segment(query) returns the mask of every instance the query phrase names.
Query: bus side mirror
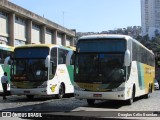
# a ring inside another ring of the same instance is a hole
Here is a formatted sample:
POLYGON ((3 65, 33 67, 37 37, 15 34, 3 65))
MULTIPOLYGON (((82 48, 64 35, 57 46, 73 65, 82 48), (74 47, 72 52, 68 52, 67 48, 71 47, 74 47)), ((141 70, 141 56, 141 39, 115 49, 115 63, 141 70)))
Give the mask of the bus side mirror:
POLYGON ((71 58, 73 54, 73 51, 69 51, 66 57, 66 65, 70 65, 71 63, 71 58))
POLYGON ((10 56, 9 56, 5 58, 4 63, 4 67, 7 67, 9 63, 10 59, 10 56))
POLYGON ((45 60, 45 67, 49 68, 50 66, 50 55, 48 55, 45 60))
POLYGON ((124 66, 127 66, 125 67, 130 66, 131 57, 130 52, 131 51, 127 50, 125 51, 124 62, 124 66))

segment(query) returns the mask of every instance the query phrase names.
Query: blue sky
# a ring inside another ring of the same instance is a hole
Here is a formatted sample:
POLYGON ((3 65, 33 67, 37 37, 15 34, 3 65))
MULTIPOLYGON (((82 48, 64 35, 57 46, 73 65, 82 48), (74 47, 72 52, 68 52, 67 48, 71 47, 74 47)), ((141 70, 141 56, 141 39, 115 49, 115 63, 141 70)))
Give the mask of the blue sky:
POLYGON ((141 26, 141 15, 140 0, 9 0, 12 2, 22 7, 48 19, 69 29, 76 29, 78 33, 79 32, 98 32, 117 29, 118 28, 125 28, 128 26, 141 26))

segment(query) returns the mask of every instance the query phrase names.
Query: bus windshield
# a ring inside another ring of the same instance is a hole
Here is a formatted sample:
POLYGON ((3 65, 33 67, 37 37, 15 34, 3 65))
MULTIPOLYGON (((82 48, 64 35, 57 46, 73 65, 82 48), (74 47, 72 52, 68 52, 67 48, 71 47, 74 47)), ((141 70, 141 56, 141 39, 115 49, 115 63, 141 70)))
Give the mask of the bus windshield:
POLYGON ((14 55, 14 59, 12 64, 11 79, 13 83, 19 81, 27 81, 32 82, 31 86, 29 87, 33 86, 32 87, 40 85, 45 81, 48 79, 48 70, 45 66, 45 60, 47 56, 49 53, 49 49, 47 48, 19 48, 21 49, 16 49, 14 55))
POLYGON ((36 81, 47 80, 47 69, 45 67, 45 60, 43 59, 16 59, 15 58, 14 63, 16 67, 13 69, 15 69, 14 72, 14 78, 15 76, 14 80, 15 79, 19 77, 22 77, 23 75, 23 80, 35 81, 36 79, 36 81))
POLYGON ((75 63, 75 82, 94 83, 101 83, 118 82, 122 82, 124 81, 125 73, 125 67, 123 66, 124 62, 124 55, 126 48, 126 44, 125 40, 119 40, 121 41, 115 40, 110 41, 106 40, 107 41, 97 40, 92 43, 91 39, 90 41, 86 40, 88 41, 83 41, 79 42, 77 48, 78 48, 77 51, 75 63))

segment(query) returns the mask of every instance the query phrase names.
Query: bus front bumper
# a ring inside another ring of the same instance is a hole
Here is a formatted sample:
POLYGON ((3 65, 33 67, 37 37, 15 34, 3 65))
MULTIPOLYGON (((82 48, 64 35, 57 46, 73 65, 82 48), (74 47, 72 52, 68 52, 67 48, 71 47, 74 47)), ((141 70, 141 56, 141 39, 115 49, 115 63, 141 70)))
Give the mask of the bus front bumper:
POLYGON ((39 88, 35 89, 37 88, 33 89, 21 89, 11 88, 11 94, 14 95, 47 95, 47 90, 43 88, 39 88))
POLYGON ((75 90, 75 94, 74 94, 76 99, 88 99, 103 100, 125 100, 129 99, 129 96, 125 94, 125 91, 111 92, 95 92, 85 91, 81 91, 75 90))

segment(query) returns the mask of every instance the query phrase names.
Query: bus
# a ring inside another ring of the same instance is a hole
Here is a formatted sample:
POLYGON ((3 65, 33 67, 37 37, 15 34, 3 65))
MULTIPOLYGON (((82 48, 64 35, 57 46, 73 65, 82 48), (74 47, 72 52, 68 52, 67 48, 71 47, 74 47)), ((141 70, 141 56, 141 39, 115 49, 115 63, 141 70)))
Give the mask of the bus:
MULTIPOLYGON (((4 74, 4 72, 7 72, 8 79, 9 85, 7 89, 8 92, 10 92, 10 65, 4 65, 4 63, 5 59, 6 59, 11 56, 13 55, 14 47, 9 46, 4 44, 0 44, 0 79, 4 74)), ((3 91, 2 85, 0 80, 0 91, 1 95, 3 91)))
POLYGON ((97 35, 84 36, 79 39, 77 43, 75 55, 74 74, 74 80, 75 98, 80 99, 86 99, 88 103, 93 105, 95 102, 95 100, 120 100, 124 101, 130 105, 133 103, 134 98, 142 95, 148 98, 154 89, 155 69, 155 57, 153 52, 131 37, 126 35, 110 35, 101 34, 97 35))
POLYGON ((73 81, 74 70, 73 69, 73 56, 74 50, 70 47, 66 47, 59 45, 49 44, 51 45, 43 44, 30 44, 32 45, 27 45, 16 47, 15 46, 14 54, 14 58, 12 58, 11 71, 11 94, 16 95, 25 95, 30 99, 34 99, 32 98, 36 95, 53 95, 58 97, 59 98, 63 98, 65 94, 72 93, 74 92, 73 81))

